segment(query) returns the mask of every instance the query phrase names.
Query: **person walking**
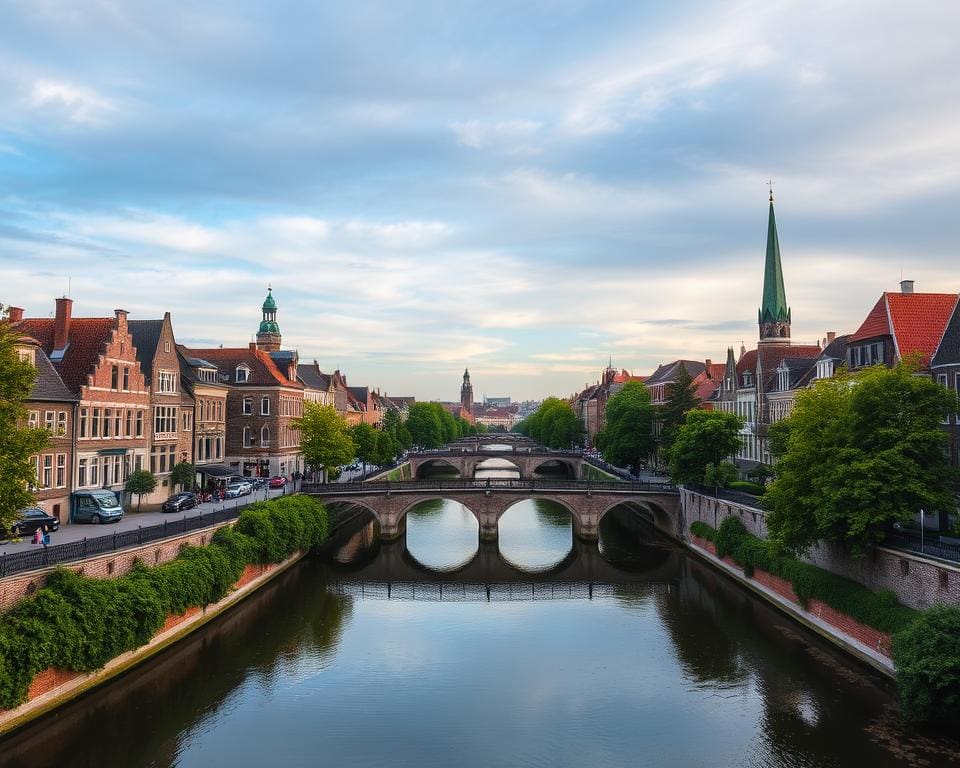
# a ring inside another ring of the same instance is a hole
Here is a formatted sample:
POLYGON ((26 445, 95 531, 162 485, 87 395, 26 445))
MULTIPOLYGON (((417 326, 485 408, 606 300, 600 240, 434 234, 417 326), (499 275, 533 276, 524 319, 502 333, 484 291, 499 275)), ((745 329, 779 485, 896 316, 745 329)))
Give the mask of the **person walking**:
POLYGON ((50 535, 48 530, 45 525, 43 528, 43 533, 41 539, 42 544, 45 549, 49 546, 50 542, 50 535))

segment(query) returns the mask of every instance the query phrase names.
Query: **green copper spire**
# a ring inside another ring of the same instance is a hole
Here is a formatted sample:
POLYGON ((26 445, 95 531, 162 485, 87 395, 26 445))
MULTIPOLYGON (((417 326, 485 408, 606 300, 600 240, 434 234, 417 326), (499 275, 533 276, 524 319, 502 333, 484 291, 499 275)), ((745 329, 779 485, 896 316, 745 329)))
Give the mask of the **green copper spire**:
POLYGON ((758 316, 761 340, 781 340, 789 342, 790 333, 791 313, 786 300, 779 245, 774 211, 772 191, 769 202, 769 214, 762 303, 758 316))
POLYGON ((262 310, 277 310, 277 305, 272 295, 272 286, 268 286, 268 294, 264 301, 262 306, 262 310))
POLYGON ((276 321, 277 307, 276 301, 272 295, 272 286, 268 286, 268 294, 263 303, 262 308, 262 320, 260 324, 258 334, 277 335, 279 336, 280 332, 279 326, 276 321))

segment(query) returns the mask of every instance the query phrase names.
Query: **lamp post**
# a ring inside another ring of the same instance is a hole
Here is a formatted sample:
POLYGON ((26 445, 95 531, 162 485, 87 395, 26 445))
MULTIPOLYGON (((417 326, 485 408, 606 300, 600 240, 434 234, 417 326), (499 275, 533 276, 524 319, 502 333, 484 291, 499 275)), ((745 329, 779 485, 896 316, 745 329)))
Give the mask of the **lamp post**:
POLYGON ((923 508, 921 508, 920 511, 921 524, 920 528, 921 540, 921 554, 924 554, 924 532, 925 524, 924 526, 925 516, 925 512, 923 508))

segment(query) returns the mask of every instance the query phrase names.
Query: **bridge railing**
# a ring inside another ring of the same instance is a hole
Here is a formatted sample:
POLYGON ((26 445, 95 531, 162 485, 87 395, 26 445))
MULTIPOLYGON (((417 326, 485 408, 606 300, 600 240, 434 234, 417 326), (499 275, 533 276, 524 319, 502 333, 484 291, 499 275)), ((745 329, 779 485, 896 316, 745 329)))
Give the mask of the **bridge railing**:
POLYGON ((676 492, 677 487, 668 482, 632 481, 591 481, 548 479, 532 479, 524 480, 500 478, 478 479, 438 479, 425 480, 349 482, 325 484, 303 484, 301 492, 318 495, 354 495, 371 493, 458 490, 480 491, 491 490, 533 490, 556 491, 599 491, 625 493, 642 492, 676 492))

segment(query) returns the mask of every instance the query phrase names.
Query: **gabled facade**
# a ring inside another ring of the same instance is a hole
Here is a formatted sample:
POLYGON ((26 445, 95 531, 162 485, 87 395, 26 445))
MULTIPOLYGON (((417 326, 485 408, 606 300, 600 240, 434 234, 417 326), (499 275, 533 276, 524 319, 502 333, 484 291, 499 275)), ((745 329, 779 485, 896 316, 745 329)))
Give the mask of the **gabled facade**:
POLYGON ((176 464, 193 461, 194 413, 194 399, 182 384, 180 361, 169 312, 161 319, 129 321, 128 325, 136 351, 136 355, 148 389, 151 411, 146 430, 149 459, 148 469, 157 477, 157 490, 145 499, 149 502, 161 501, 175 491, 168 477, 176 464))
POLYGON ((954 466, 960 465, 960 300, 955 305, 944 332, 931 360, 930 367, 931 376, 939 383, 951 391, 958 399, 956 408, 951 412, 944 415, 943 426, 949 437, 949 448, 951 460, 954 466))
POLYGON ((221 381, 218 367, 210 361, 191 356, 186 348, 178 346, 178 355, 180 363, 181 379, 185 391, 192 396, 194 404, 193 413, 193 462, 198 472, 197 485, 204 489, 210 489, 210 478, 225 476, 226 424, 227 402, 229 387, 221 381))
POLYGON ((311 364, 297 364, 297 379, 304 387, 304 400, 322 405, 334 404, 335 398, 335 393, 331 375, 325 373, 320 370, 318 363, 315 359, 311 364))
POLYGON ((58 298, 54 318, 25 318, 14 324, 21 334, 36 339, 69 391, 78 398, 78 411, 75 425, 76 459, 73 471, 74 490, 100 488, 112 489, 122 497, 125 483, 132 470, 149 467, 148 441, 151 413, 150 397, 128 326, 127 311, 116 309, 113 317, 73 318, 71 298, 58 298))
MULTIPOLYGON (((68 520, 72 487, 74 428, 78 398, 65 385, 37 341, 28 337, 21 337, 16 344, 16 351, 20 359, 29 361, 36 368, 36 376, 29 399, 24 404, 27 414, 27 426, 46 429, 49 436, 48 444, 40 454, 31 457, 36 479, 33 485, 33 492, 38 505, 65 524, 68 520)), ((10 308, 12 318, 23 311, 18 308, 10 308)))

